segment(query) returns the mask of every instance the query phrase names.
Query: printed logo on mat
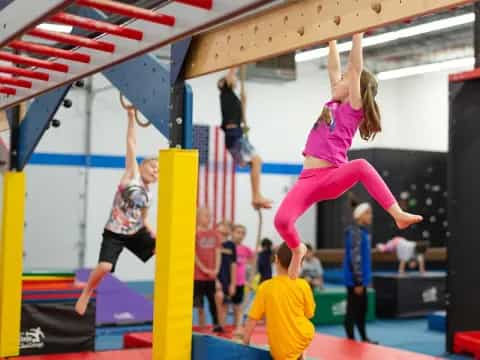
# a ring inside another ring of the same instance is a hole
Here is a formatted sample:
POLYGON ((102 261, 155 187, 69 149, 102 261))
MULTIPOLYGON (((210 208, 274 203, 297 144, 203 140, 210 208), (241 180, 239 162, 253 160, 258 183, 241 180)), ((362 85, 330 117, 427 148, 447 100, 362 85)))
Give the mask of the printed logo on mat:
POLYGON ((424 290, 422 294, 423 302, 426 303, 430 303, 437 302, 438 300, 438 291, 436 287, 431 287, 431 288, 424 290))
POLYGON ((344 300, 337 303, 332 304, 331 309, 333 315, 336 316, 343 316, 346 314, 346 310, 347 302, 344 300))
POLYGON ((32 328, 26 331, 21 332, 20 339, 20 349, 40 349, 45 346, 44 342, 45 336, 41 328, 37 327, 38 328, 32 328))
POLYGON ((135 318, 135 316, 129 312, 124 312, 122 313, 116 313, 114 314, 114 318, 117 320, 134 320, 135 318))

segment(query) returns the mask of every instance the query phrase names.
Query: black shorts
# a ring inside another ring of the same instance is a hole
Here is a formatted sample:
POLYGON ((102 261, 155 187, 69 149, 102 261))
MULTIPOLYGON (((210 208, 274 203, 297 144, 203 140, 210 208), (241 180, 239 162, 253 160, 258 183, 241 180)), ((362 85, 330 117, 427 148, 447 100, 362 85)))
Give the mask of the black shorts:
POLYGON ((214 301, 215 298, 216 286, 215 280, 194 280, 194 308, 203 308, 204 304, 204 297, 208 297, 209 301, 214 301))
POLYGON ((146 228, 142 228, 137 233, 130 235, 117 234, 105 229, 103 235, 103 239, 100 252, 99 262, 106 262, 112 264, 112 271, 113 273, 120 254, 125 247, 129 250, 141 260, 146 263, 154 254, 155 246, 155 240, 146 228))
POLYGON ((235 305, 239 305, 243 303, 245 290, 244 287, 244 285, 241 285, 236 287, 236 291, 233 297, 231 298, 231 302, 235 305))

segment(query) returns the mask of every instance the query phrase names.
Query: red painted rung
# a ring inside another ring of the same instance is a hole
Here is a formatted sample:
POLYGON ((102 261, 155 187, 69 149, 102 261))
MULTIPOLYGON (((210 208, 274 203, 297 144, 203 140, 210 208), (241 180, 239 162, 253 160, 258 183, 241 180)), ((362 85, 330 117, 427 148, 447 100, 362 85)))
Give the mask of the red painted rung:
POLYGON ((15 88, 5 87, 0 87, 0 93, 6 94, 9 95, 16 95, 16 90, 15 88))
POLYGON ((130 5, 115 1, 105 0, 77 0, 76 3, 78 5, 85 6, 93 8, 100 10, 114 13, 133 18, 141 19, 160 24, 169 26, 173 26, 175 23, 175 17, 168 15, 155 13, 154 11, 149 10, 130 5))
POLYGON ((64 64, 27 57, 13 54, 6 52, 0 52, 0 60, 9 61, 16 64, 21 64, 29 66, 33 66, 51 70, 65 73, 69 71, 68 65, 64 64))
POLYGON ((213 6, 213 0, 176 0, 174 1, 178 2, 193 6, 209 10, 211 10, 213 6))
POLYGON ((135 40, 143 40, 143 33, 137 30, 112 24, 107 22, 100 21, 78 16, 65 13, 57 13, 48 20, 67 25, 74 26, 90 30, 114 35, 135 40))
POLYGON ((90 55, 76 52, 69 51, 61 49, 43 45, 28 42, 20 41, 16 40, 9 43, 8 46, 14 49, 34 53, 55 57, 66 59, 83 63, 90 63, 90 55))
POLYGON ((108 52, 113 53, 115 50, 115 45, 111 43, 102 41, 95 40, 75 35, 68 34, 57 32, 45 30, 38 28, 36 28, 29 31, 28 34, 32 36, 40 38, 77 46, 108 52))
POLYGON ((12 66, 0 66, 0 73, 6 73, 19 76, 28 77, 34 79, 48 81, 49 79, 49 74, 45 73, 21 68, 12 66))
POLYGON ((12 77, 0 76, 0 84, 12 85, 14 86, 26 88, 30 88, 32 87, 32 83, 29 81, 12 77))

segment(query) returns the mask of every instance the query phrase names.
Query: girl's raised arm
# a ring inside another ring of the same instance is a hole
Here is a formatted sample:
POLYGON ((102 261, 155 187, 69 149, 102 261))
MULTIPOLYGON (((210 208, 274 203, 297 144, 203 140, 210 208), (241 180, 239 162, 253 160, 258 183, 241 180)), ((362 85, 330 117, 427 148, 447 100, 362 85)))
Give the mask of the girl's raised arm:
POLYGON ((362 101, 360 80, 363 69, 363 54, 362 43, 363 33, 354 34, 352 40, 353 44, 352 49, 350 53, 348 66, 347 73, 349 84, 349 98, 350 104, 354 109, 358 109, 362 108, 362 101))
POLYGON ((340 58, 337 48, 337 44, 336 40, 329 41, 328 70, 331 88, 333 94, 333 89, 336 83, 340 80, 342 75, 341 71, 341 67, 340 58))

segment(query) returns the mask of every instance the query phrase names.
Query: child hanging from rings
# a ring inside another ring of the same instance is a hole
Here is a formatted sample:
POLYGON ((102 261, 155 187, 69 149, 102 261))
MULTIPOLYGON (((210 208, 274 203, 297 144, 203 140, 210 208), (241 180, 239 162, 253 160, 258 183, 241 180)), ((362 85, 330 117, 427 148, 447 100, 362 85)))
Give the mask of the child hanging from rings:
POLYGON ((266 198, 261 194, 260 187, 260 179, 262 164, 262 160, 253 147, 244 133, 245 118, 244 105, 246 100, 244 93, 241 101, 234 91, 238 80, 236 74, 238 68, 233 68, 228 71, 227 75, 219 80, 217 85, 220 92, 220 98, 222 117, 222 122, 221 127, 225 134, 225 143, 226 147, 232 156, 236 164, 242 167, 250 166, 250 171, 252 194, 252 205, 255 209, 270 208, 272 201, 266 198))
POLYGON ((91 273, 87 283, 75 306, 76 312, 80 315, 84 315, 86 311, 91 295, 103 278, 110 272, 114 272, 117 261, 122 250, 126 248, 144 262, 148 261, 154 254, 155 248, 155 234, 148 221, 148 210, 151 205, 150 185, 157 181, 158 173, 157 159, 147 159, 138 164, 136 156, 136 127, 135 122, 136 110, 132 107, 128 107, 128 123, 126 147, 126 162, 125 171, 116 190, 110 215, 104 229, 98 265, 91 273))
POLYGON ((303 170, 296 183, 286 196, 279 208, 275 218, 275 227, 284 240, 292 250, 293 255, 288 274, 293 278, 298 277, 301 269, 301 262, 307 249, 301 242, 295 226, 296 220, 313 204, 320 201, 336 199, 360 181, 370 194, 393 218, 398 228, 403 229, 424 219, 420 216, 408 213, 402 210, 386 184, 379 174, 367 161, 363 159, 348 161, 346 154, 358 129, 363 140, 373 139, 377 133, 381 131, 380 112, 375 99, 378 91, 378 83, 374 76, 363 68, 362 39, 363 33, 353 35, 353 44, 346 71, 342 74, 339 55, 335 41, 331 41, 328 62, 328 68, 331 86, 332 100, 327 102, 309 134, 303 154, 305 158, 303 170))

